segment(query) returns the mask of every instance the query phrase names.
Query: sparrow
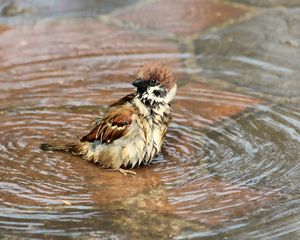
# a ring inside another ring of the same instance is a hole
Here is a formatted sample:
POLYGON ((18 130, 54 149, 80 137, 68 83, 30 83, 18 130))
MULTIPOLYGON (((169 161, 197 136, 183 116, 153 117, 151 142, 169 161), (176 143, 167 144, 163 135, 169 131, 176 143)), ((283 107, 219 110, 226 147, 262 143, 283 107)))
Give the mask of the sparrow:
POLYGON ((108 106, 106 110, 102 116, 98 116, 92 123, 90 132, 81 138, 80 142, 69 144, 41 144, 40 147, 43 150, 70 152, 74 155, 78 155, 85 159, 99 164, 104 168, 118 170, 124 174, 128 173, 135 174, 135 172, 127 169, 149 164, 161 151, 162 144, 164 140, 171 117, 171 105, 176 94, 177 86, 175 78, 169 69, 161 63, 151 62, 141 66, 138 71, 137 78, 131 83, 135 87, 135 91, 125 96, 116 102, 108 106))

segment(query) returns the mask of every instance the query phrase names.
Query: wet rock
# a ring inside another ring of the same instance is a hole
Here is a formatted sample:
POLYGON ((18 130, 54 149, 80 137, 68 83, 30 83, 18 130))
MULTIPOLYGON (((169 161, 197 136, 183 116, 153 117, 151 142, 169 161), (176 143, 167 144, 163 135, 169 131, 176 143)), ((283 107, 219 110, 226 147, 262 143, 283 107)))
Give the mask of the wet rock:
POLYGON ((140 28, 160 31, 169 34, 175 34, 179 36, 184 36, 198 33, 202 30, 240 16, 244 14, 249 10, 246 7, 236 6, 217 1, 199 0, 164 0, 160 1, 154 1, 139 5, 133 9, 129 9, 115 16, 122 21, 122 23, 140 28))
POLYGON ((250 4, 255 6, 268 7, 275 7, 282 6, 291 7, 295 7, 300 6, 300 1, 298 0, 262 0, 264 1, 258 0, 228 0, 228 1, 241 3, 246 4, 250 4))
POLYGON ((300 34, 300 13, 299 9, 292 9, 290 10, 272 10, 259 17, 253 19, 222 30, 209 33, 203 36, 194 42, 199 65, 203 68, 203 75, 210 78, 215 78, 232 82, 240 86, 250 88, 255 92, 260 92, 282 96, 286 96, 291 97, 300 95, 299 69, 300 59, 300 34))
POLYGON ((1 12, 1 15, 6 17, 17 16, 15 15, 20 15, 26 12, 26 9, 19 6, 14 2, 12 2, 10 3, 4 7, 3 8, 1 12))
POLYGON ((1 34, 6 31, 12 28, 8 27, 10 26, 4 25, 0 25, 0 34, 1 34))

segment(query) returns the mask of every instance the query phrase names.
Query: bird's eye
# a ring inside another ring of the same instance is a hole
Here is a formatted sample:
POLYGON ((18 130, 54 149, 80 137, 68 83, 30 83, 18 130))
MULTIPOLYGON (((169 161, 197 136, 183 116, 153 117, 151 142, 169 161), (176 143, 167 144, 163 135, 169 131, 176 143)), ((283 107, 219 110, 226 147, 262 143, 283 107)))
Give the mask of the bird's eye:
POLYGON ((150 79, 149 83, 150 83, 151 86, 155 86, 157 83, 158 82, 154 79, 150 79))

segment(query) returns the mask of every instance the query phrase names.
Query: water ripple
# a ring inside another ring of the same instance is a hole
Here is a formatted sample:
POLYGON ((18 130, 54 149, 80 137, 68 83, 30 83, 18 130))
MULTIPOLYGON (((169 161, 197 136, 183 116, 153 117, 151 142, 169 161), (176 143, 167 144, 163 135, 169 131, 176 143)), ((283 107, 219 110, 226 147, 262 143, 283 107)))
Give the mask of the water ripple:
MULTIPOLYGON (((151 233, 153 237, 166 236, 180 239, 190 237, 210 237, 223 238, 232 236, 240 239, 259 238, 268 239, 297 231, 299 227, 299 189, 300 115, 298 106, 284 105, 267 105, 260 100, 238 93, 230 93, 183 77, 182 73, 188 72, 182 63, 190 54, 181 54, 177 43, 154 36, 145 37, 101 23, 95 24, 94 20, 78 20, 74 21, 62 20, 58 22, 45 21, 34 26, 22 26, 23 39, 18 38, 17 30, 7 31, 0 40, 3 44, 2 55, 3 65, 0 70, 0 86, 5 92, 1 94, 0 115, 0 187, 1 191, 0 220, 0 229, 6 233, 37 238, 45 237, 90 236, 101 238, 115 234, 134 238, 138 234, 142 236, 151 233), (87 132, 86 126, 104 107, 132 90, 130 84, 140 63, 150 59, 164 60, 175 68, 175 72, 180 79, 177 98, 174 104, 174 113, 161 155, 149 166, 136 169, 137 177, 126 177, 117 172, 102 169, 77 157, 61 153, 43 152, 37 147, 44 142, 74 142, 87 132), (45 34, 51 26, 53 36, 45 34)), ((234 61, 243 61, 256 67, 257 63, 244 58, 235 58, 234 61)), ((274 66, 266 63, 263 67, 273 71, 274 66)), ((278 70, 284 72, 286 67, 278 70)))

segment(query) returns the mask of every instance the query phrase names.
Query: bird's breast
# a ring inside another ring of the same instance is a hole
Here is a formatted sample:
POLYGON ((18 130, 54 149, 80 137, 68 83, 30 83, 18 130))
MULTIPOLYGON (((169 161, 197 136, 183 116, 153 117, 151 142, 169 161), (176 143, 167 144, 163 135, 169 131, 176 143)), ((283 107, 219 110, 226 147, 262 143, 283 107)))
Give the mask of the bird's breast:
POLYGON ((153 116, 149 117, 141 117, 141 122, 142 127, 141 127, 143 134, 145 137, 145 155, 143 161, 145 164, 150 163, 155 156, 161 151, 161 147, 163 142, 164 136, 167 129, 167 124, 162 120, 163 118, 162 116, 154 114, 153 116))

